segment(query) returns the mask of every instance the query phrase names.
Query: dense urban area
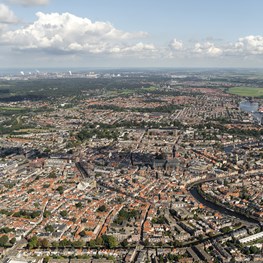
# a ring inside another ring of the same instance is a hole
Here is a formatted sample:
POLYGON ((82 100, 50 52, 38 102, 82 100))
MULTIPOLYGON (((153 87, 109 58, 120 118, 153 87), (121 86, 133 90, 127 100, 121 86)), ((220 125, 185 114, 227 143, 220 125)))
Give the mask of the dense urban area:
POLYGON ((254 70, 166 70, 117 70, 46 72, 42 71, 22 72, 15 74, 0 74, 0 262, 48 262, 52 263, 115 262, 263 262, 263 146, 263 71, 254 70))

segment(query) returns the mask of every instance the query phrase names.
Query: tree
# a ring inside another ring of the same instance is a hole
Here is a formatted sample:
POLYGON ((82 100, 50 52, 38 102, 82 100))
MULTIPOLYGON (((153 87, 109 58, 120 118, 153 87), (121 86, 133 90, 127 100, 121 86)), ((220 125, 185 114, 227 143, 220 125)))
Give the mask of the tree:
POLYGON ((103 235, 102 238, 106 247, 106 248, 110 248, 110 249, 114 248, 118 246, 118 242, 116 238, 114 236, 108 235, 103 235))
POLYGON ((4 235, 0 237, 0 247, 4 247, 8 241, 8 236, 6 235, 4 235))
POLYGON ((219 229, 223 232, 221 233, 225 233, 223 234, 227 233, 231 231, 231 228, 227 226, 228 227, 224 227, 221 229, 219 229))
POLYGON ((168 222, 164 215, 159 215, 161 216, 152 219, 152 223, 155 224, 164 224, 168 223, 168 222))
POLYGON ((72 244, 71 243, 69 240, 65 239, 61 240, 59 243, 59 247, 66 247, 72 244))
POLYGON ((204 238, 204 237, 202 234, 198 235, 197 239, 198 238, 201 242, 204 238))
POLYGON ((76 208, 82 208, 82 204, 83 203, 79 202, 75 204, 76 208))
POLYGON ((104 245, 104 241, 102 237, 98 237, 98 238, 90 240, 89 244, 91 248, 96 248, 104 245))
POLYGON ((60 195, 62 195, 64 191, 64 190, 62 186, 59 186, 56 190, 58 191, 60 195))
POLYGON ((86 231, 85 230, 81 230, 83 231, 79 232, 79 234, 81 237, 85 237, 86 235, 86 231))
POLYGON ((39 211, 33 211, 30 216, 33 220, 35 218, 39 216, 40 216, 41 212, 39 211))
POLYGON ((4 227, 0 229, 0 234, 5 233, 15 232, 15 229, 14 228, 4 227))
POLYGON ((157 242, 156 246, 157 244, 157 247, 163 247, 163 245, 162 241, 158 241, 160 242, 157 242))
POLYGON ((40 176, 38 174, 35 178, 35 182, 36 181, 40 179, 40 176))
POLYGON ((9 216, 13 213, 9 211, 4 209, 1 209, 0 212, 0 214, 3 214, 9 216))
POLYGON ((39 208, 40 205, 39 202, 35 202, 33 205, 37 208, 39 208))
POLYGON ((47 210, 45 210, 43 214, 43 217, 46 218, 50 217, 51 216, 51 212, 47 210))
POLYGON ((195 213, 193 218, 196 220, 199 220, 199 216, 196 214, 195 213))
POLYGON ((48 176, 48 178, 52 178, 53 179, 57 178, 57 177, 54 171, 52 171, 48 176))
POLYGON ((30 189, 26 192, 29 194, 35 191, 34 190, 33 188, 30 189))
POLYGON ((145 247, 149 246, 150 244, 149 239, 145 239, 143 243, 145 247))
POLYGON ((128 239, 124 239, 121 243, 121 245, 123 248, 127 248, 129 244, 127 240, 128 239))
POLYGON ((73 217, 69 219, 71 221, 75 223, 77 219, 74 217, 73 217))
POLYGON ((93 240, 90 240, 89 244, 91 248, 96 248, 97 244, 96 245, 96 240, 92 239, 93 240))
POLYGON ((63 218, 67 217, 68 213, 66 210, 64 210, 60 212, 60 214, 63 218))
POLYGON ((50 149, 46 148, 45 148, 43 152, 48 153, 50 152, 50 149))
POLYGON ((52 247, 58 248, 59 246, 59 242, 58 241, 54 241, 51 243, 52 247))
POLYGON ((10 243, 10 244, 14 245, 16 241, 16 238, 14 237, 9 241, 10 243))
POLYGON ((100 206, 97 210, 99 212, 105 212, 107 210, 105 205, 100 206))
POLYGON ((74 241, 72 245, 73 245, 74 248, 82 248, 84 246, 84 242, 81 240, 76 240, 78 241, 74 241))
POLYGON ((55 230, 53 226, 49 224, 45 226, 45 231, 48 232, 53 233, 55 230))
POLYGON ((49 241, 47 241, 49 240, 45 238, 40 240, 39 239, 40 245, 42 248, 48 248, 50 245, 49 241))
POLYGON ((169 261, 170 262, 177 262, 179 258, 178 255, 174 255, 170 253, 168 253, 167 258, 169 261))
POLYGON ((250 250, 250 254, 259 254, 260 252, 260 248, 259 248, 255 246, 252 246, 248 249, 250 250))
POLYGON ((139 215, 139 211, 137 210, 127 210, 123 208, 122 208, 118 214, 117 218, 114 221, 115 224, 119 224, 120 225, 125 221, 130 221, 130 219, 135 218, 139 215))
POLYGON ((173 246, 176 247, 180 247, 182 244, 180 241, 176 240, 173 242, 173 246))
POLYGON ((39 244, 37 236, 32 236, 34 237, 30 238, 28 243, 29 249, 35 248, 38 247, 39 244))

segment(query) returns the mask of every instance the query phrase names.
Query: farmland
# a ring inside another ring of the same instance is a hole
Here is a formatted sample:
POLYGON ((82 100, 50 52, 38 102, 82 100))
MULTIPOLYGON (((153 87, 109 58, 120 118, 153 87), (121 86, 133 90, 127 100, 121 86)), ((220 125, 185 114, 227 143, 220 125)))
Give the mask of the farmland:
POLYGON ((263 88, 246 87, 233 87, 228 90, 228 93, 235 95, 243 96, 248 97, 259 97, 263 96, 263 88))

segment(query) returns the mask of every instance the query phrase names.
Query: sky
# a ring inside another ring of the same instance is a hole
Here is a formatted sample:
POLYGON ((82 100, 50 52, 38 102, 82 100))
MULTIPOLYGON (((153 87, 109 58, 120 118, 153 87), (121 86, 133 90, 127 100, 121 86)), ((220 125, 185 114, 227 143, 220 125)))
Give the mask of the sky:
POLYGON ((263 68, 263 0, 125 0, 0 0, 0 68, 33 68, 50 67, 69 68, 86 67, 90 68, 127 67, 220 67, 263 68))

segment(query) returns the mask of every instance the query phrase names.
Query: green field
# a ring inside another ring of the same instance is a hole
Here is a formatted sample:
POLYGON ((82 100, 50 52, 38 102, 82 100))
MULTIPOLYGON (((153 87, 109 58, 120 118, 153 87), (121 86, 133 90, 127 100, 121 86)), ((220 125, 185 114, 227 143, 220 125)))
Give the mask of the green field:
POLYGON ((259 97, 263 96, 263 88, 244 87, 233 87, 228 90, 228 93, 235 95, 251 97, 259 97))
POLYGON ((157 89, 157 87, 153 86, 149 86, 151 87, 145 87, 141 88, 145 91, 149 91, 148 92, 152 91, 156 91, 157 89))
POLYGON ((0 111, 26 111, 27 109, 26 108, 16 107, 0 107, 0 111))

